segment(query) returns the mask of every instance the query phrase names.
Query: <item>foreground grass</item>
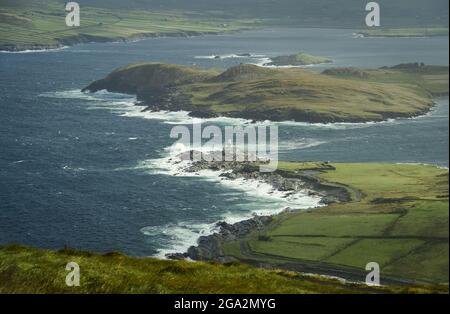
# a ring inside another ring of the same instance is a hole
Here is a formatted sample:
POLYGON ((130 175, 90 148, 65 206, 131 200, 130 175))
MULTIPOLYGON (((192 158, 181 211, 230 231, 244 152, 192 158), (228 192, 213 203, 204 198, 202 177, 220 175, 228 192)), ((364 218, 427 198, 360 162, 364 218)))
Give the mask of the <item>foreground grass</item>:
POLYGON ((46 48, 51 48, 83 42, 96 41, 109 41, 130 40, 140 38, 167 35, 187 35, 201 33, 215 33, 232 31, 254 27, 259 23, 255 20, 232 20, 214 16, 201 15, 194 12, 179 11, 173 10, 169 11, 112 9, 108 9, 85 6, 81 5, 81 27, 67 27, 65 23, 65 17, 67 13, 64 9, 64 3, 53 1, 35 1, 27 4, 21 2, 16 5, 10 4, 0 8, 0 49, 11 50, 46 48))
POLYGON ((362 272, 368 262, 378 262, 381 268, 381 280, 384 276, 392 278, 403 279, 413 283, 448 284, 449 268, 449 222, 448 171, 431 166, 369 163, 361 164, 332 163, 326 166, 334 166, 336 170, 328 169, 314 163, 285 163, 280 163, 280 169, 301 175, 303 170, 317 167, 323 169, 315 175, 324 183, 343 186, 349 190, 353 198, 353 202, 336 204, 306 212, 287 213, 277 216, 272 224, 265 230, 255 232, 243 240, 223 244, 225 253, 240 259, 271 262, 275 264, 288 263, 294 264, 321 263, 338 269, 342 267, 362 272))
POLYGON ((130 257, 116 253, 102 255, 68 249, 57 252, 18 246, 2 246, 0 250, 0 293, 153 293, 157 294, 178 293, 196 294, 201 293, 311 293, 366 293, 414 292, 421 293, 436 292, 425 287, 412 289, 396 288, 371 288, 363 285, 351 284, 344 284, 336 280, 302 275, 296 273, 278 270, 266 270, 254 268, 241 264, 234 264, 222 265, 218 264, 181 261, 172 261, 130 257), (67 262, 75 262, 79 264, 81 278, 79 287, 68 287, 65 283, 65 278, 68 273, 65 269, 67 262))

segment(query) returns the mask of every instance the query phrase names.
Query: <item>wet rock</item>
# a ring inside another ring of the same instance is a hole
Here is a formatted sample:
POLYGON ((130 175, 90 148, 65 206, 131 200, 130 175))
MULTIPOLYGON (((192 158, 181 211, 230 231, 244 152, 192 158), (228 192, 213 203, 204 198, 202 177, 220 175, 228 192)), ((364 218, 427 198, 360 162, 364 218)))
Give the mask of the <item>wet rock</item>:
POLYGON ((217 227, 220 227, 218 232, 208 236, 203 236, 199 238, 197 246, 191 246, 188 250, 186 254, 190 259, 204 261, 209 260, 221 262, 228 262, 236 259, 225 256, 221 250, 221 243, 236 240, 246 235, 255 230, 261 229, 272 221, 272 216, 255 216, 253 218, 232 224, 221 222, 217 223, 217 227))
POLYGON ((166 257, 166 258, 174 260, 183 260, 187 258, 189 256, 185 253, 170 253, 165 255, 166 257))

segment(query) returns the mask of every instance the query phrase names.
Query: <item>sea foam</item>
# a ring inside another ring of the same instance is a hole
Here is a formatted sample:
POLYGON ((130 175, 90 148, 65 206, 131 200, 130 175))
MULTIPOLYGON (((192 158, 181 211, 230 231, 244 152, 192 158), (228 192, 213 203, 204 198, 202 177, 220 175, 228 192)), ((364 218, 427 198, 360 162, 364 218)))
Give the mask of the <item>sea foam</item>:
MULTIPOLYGON (((172 224, 160 227, 148 227, 141 230, 146 235, 159 230, 164 234, 168 234, 166 241, 155 256, 164 258, 166 254, 180 252, 185 252, 190 246, 195 245, 199 236, 211 234, 217 230, 216 224, 220 221, 224 221, 231 224, 253 217, 255 215, 272 215, 277 214, 285 210, 303 210, 322 206, 320 197, 308 194, 306 191, 300 191, 293 193, 290 191, 280 191, 276 189, 270 184, 258 179, 250 179, 242 178, 230 179, 220 176, 228 171, 217 171, 206 169, 194 172, 189 171, 188 169, 192 162, 188 160, 181 160, 178 155, 191 149, 179 143, 166 147, 164 157, 142 161, 134 168, 146 171, 150 174, 161 174, 182 177, 194 177, 198 180, 205 180, 219 184, 231 191, 238 193, 243 197, 254 199, 262 204, 266 202, 265 206, 255 209, 250 208, 246 211, 233 212, 229 211, 225 212, 218 221, 210 224, 204 224, 185 222, 180 222, 176 225, 172 224)), ((206 153, 209 148, 202 147, 201 150, 206 153)))
POLYGON ((15 54, 37 53, 52 52, 56 52, 69 48, 69 46, 62 46, 62 47, 47 49, 31 49, 16 51, 12 51, 0 50, 0 53, 15 54))
MULTIPOLYGON (((137 101, 136 96, 125 94, 110 92, 103 90, 93 93, 82 92, 80 89, 43 93, 38 96, 43 97, 66 99, 78 99, 87 101, 87 110, 109 110, 114 113, 125 117, 140 118, 160 121, 166 124, 174 124, 187 125, 192 124, 194 118, 190 116, 188 111, 151 111, 145 110, 146 106, 140 105, 137 101)), ((200 119, 205 123, 214 123, 228 125, 241 125, 264 126, 274 125, 283 126, 293 126, 313 128, 334 129, 344 129, 365 128, 381 124, 398 123, 412 119, 418 119, 429 116, 430 112, 422 116, 413 118, 393 119, 377 122, 350 123, 346 122, 326 123, 316 123, 289 121, 254 121, 247 119, 240 118, 222 117, 200 119)))

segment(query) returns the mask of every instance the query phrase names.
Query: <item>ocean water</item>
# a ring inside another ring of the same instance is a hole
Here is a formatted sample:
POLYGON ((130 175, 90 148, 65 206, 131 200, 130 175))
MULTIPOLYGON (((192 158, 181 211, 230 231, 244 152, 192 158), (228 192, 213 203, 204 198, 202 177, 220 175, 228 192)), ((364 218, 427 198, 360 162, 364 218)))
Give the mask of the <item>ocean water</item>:
MULTIPOLYGON (((103 77, 115 67, 138 61, 153 61, 222 68, 243 62, 261 64, 269 57, 301 51, 332 57, 336 61, 331 66, 354 66, 377 67, 405 62, 424 62, 428 64, 448 64, 448 38, 354 38, 352 30, 324 29, 272 29, 224 35, 186 38, 160 38, 131 43, 86 44, 50 52, 0 53, 0 243, 18 243, 47 248, 60 248, 66 246, 103 252, 116 250, 135 255, 146 256, 184 250, 200 236, 213 231, 215 222, 222 219, 232 222, 249 217, 254 213, 274 213, 287 207, 304 208, 318 206, 318 199, 305 195, 293 199, 272 191, 269 186, 256 182, 230 182, 217 179, 217 174, 179 175, 167 159, 174 152, 169 149, 175 140, 168 137, 173 126, 192 123, 185 113, 141 113, 139 107, 133 105, 134 96, 109 93, 82 94, 80 90, 93 80, 103 77), (238 57, 243 53, 250 53, 252 57, 238 57)), ((448 166, 448 97, 436 98, 436 106, 429 114, 413 119, 393 120, 381 123, 351 124, 336 124, 278 123, 280 138, 280 158, 288 160, 359 161, 375 161, 425 163, 448 166)), ((226 125, 241 125, 248 122, 237 119, 212 119, 204 123, 226 125)), ((325 66, 316 66, 312 70, 321 70, 325 66)))

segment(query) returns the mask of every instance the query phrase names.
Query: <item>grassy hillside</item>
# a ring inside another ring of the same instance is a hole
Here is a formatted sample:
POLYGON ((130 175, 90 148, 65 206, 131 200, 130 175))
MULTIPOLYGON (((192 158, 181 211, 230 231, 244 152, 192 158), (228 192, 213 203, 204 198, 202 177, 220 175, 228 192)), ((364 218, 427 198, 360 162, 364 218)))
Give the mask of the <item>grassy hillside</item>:
POLYGON ((326 70, 322 73, 334 77, 375 82, 386 83, 400 83, 404 85, 416 85, 435 96, 444 95, 448 95, 449 89, 449 70, 448 66, 435 66, 416 63, 409 63, 405 64, 401 64, 391 67, 384 67, 380 69, 337 68, 326 70))
MULTIPOLYGON (((315 174, 322 182, 347 188, 352 196, 352 202, 335 204, 305 212, 286 213, 276 216, 274 222, 264 230, 256 231, 242 240, 224 243, 222 248, 226 254, 251 263, 266 262, 292 269, 301 268, 302 265, 318 270, 330 270, 360 273, 363 277, 365 265, 370 262, 378 262, 381 268, 381 278, 394 278, 423 283, 448 284, 449 268, 449 220, 448 171, 433 166, 371 163, 357 164, 333 163, 335 170, 321 170, 315 174)), ((280 164, 279 169, 298 175, 303 174, 305 168, 314 168, 314 164, 307 166, 303 163, 285 162, 280 164)))
POLYGON ((253 27, 258 24, 256 20, 240 20, 200 14, 195 12, 174 10, 156 10, 133 8, 117 8, 86 6, 80 3, 81 10, 80 15, 81 23, 80 27, 68 27, 65 23, 66 12, 64 3, 50 0, 46 1, 41 1, 26 2, 20 1, 16 3, 7 1, 0 8, 0 50, 20 50, 29 49, 52 48, 84 42, 118 41, 165 35, 178 36, 194 35, 204 33, 215 33, 233 31, 253 27))
POLYGON ((138 63, 119 68, 115 70, 104 79, 94 82, 87 89, 95 91, 103 89, 113 90, 117 92, 133 94, 144 94, 150 92, 157 92, 162 90, 167 87, 172 86, 183 85, 211 79, 218 73, 210 69, 210 71, 177 65, 152 63, 138 63))
POLYGON ((379 70, 351 69, 333 69, 320 74, 297 68, 279 69, 269 69, 251 65, 241 65, 233 67, 220 74, 213 70, 208 71, 172 65, 167 77, 172 79, 172 83, 164 85, 162 90, 159 81, 161 74, 166 72, 167 65, 147 63, 119 69, 104 79, 92 83, 86 90, 94 91, 105 89, 112 91, 137 94, 139 99, 145 101, 151 110, 187 110, 200 117, 228 116, 258 120, 270 120, 277 121, 290 120, 312 122, 354 122, 379 121, 395 117, 408 117, 422 114, 428 111, 432 105, 432 94, 448 94, 448 67, 423 67, 405 70, 394 68, 379 70), (188 78, 195 72, 203 79, 193 81, 188 78), (190 73, 186 79, 179 79, 186 72, 190 73), (159 91, 155 92, 156 86, 159 91))
MULTIPOLYGON (((139 38, 166 35, 178 36, 231 31, 258 26, 263 20, 265 25, 294 25, 314 27, 350 27, 360 29, 364 27, 365 12, 363 3, 358 0, 347 0, 338 2, 330 0, 233 0, 226 1, 218 0, 133 0, 129 1, 109 0, 85 0, 79 1, 81 8, 81 28, 66 28, 64 7, 67 0, 0 0, 0 50, 15 50, 53 48, 82 42, 127 40, 139 38)), ((380 33, 391 36, 417 34, 417 29, 434 27, 433 34, 440 28, 448 28, 448 2, 444 0, 432 0, 425 3, 421 0, 410 0, 407 4, 402 0, 379 0, 383 13, 383 27, 398 29, 393 31, 368 31, 367 34, 376 36, 380 33)))
POLYGON ((313 276, 302 275, 297 273, 279 270, 263 270, 237 263, 224 265, 209 263, 159 260, 148 258, 136 258, 114 253, 102 255, 68 249, 56 252, 25 247, 15 246, 2 246, 0 250, 0 293, 154 293, 158 294, 177 293, 195 294, 200 293, 244 293, 345 293, 434 292, 426 287, 406 288, 371 288, 364 285, 344 284, 336 280, 313 276), (65 278, 68 273, 65 269, 67 262, 77 262, 80 267, 80 287, 68 287, 65 283, 65 278))
MULTIPOLYGON (((118 0, 81 0, 81 2, 94 6, 101 6, 124 8, 130 8, 173 9, 216 12, 234 17, 255 18, 266 18, 271 20, 275 23, 304 25, 318 27, 349 27, 358 28, 363 27, 365 14, 364 8, 367 2, 362 2, 358 0, 342 0, 338 1, 330 0, 214 0, 130 0, 125 2, 118 0)), ((448 0, 429 0, 425 2, 420 0, 377 0, 382 9, 382 25, 391 27, 396 26, 441 25, 448 25, 448 0)))

